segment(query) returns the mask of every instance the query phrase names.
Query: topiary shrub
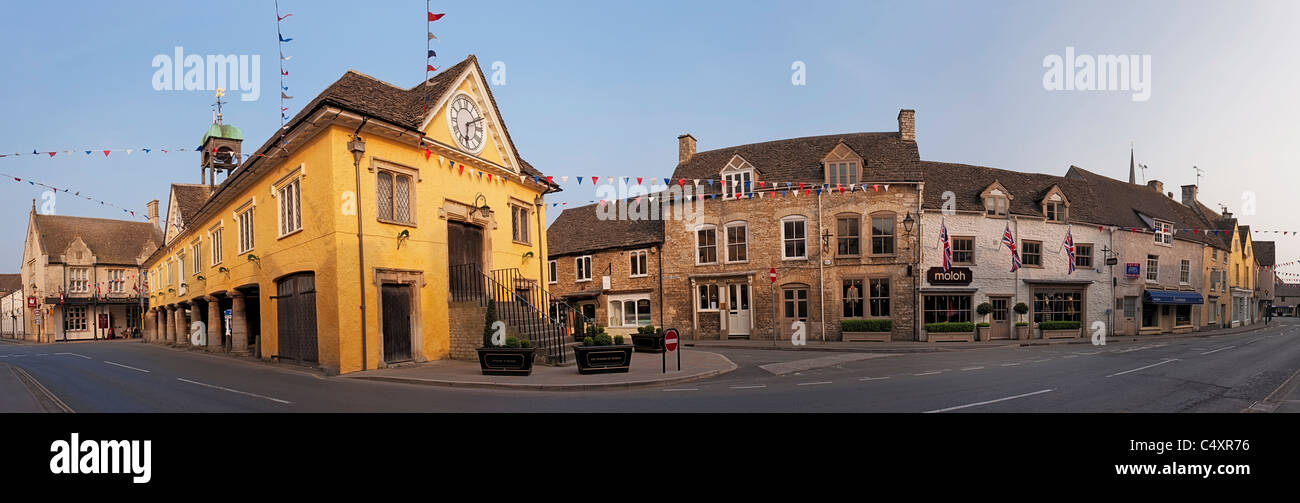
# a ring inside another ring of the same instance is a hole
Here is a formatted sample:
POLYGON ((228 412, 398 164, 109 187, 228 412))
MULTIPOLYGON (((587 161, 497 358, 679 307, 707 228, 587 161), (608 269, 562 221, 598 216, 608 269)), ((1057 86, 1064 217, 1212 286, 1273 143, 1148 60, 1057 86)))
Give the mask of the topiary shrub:
POLYGON ((892 319, 875 319, 857 320, 841 320, 841 327, 843 332, 888 332, 892 331, 892 319))
POLYGON ((987 328, 991 326, 989 322, 981 322, 976 324, 977 327, 982 328, 987 328))
POLYGON ((1023 315, 1028 314, 1029 308, 1025 303, 1021 302, 1016 304, 1013 309, 1016 314, 1023 315))
POLYGON ((492 338, 494 331, 492 325, 497 321, 496 314, 495 302, 489 299, 486 310, 485 319, 485 323, 483 331, 483 347, 493 347, 492 338))
POLYGON ((593 337, 592 336, 588 336, 583 339, 583 345, 586 346, 592 346, 596 345, 593 337))
POLYGON ((1015 326, 1020 327, 1028 326, 1030 324, 1027 322, 1022 321, 1020 322, 1016 322, 1015 326))
POLYGON ((976 308, 976 312, 981 316, 985 316, 989 314, 993 311, 993 306, 989 302, 985 302, 980 304, 976 308))
POLYGON ((507 348, 518 348, 522 347, 521 339, 517 337, 513 336, 506 337, 505 346, 507 348))
POLYGON ((613 338, 613 341, 614 345, 623 345, 625 340, 624 336, 620 335, 618 335, 613 338))

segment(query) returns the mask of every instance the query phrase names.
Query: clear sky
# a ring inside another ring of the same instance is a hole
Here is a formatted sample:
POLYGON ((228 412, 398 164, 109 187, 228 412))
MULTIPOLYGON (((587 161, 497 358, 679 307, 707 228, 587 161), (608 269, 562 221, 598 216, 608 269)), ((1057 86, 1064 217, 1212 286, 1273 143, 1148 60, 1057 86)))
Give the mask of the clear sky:
MULTIPOLYGON (((1060 175, 1071 165, 1126 179, 1131 143, 1148 179, 1164 180, 1167 192, 1194 181, 1194 164, 1207 171, 1201 182, 1202 202, 1226 204, 1256 229, 1300 230, 1294 188, 1300 178, 1300 104, 1294 50, 1300 46, 1300 2, 995 2, 665 1, 650 2, 434 2, 433 11, 447 13, 435 26, 440 67, 476 53, 488 73, 493 62, 505 62, 507 82, 493 90, 519 151, 530 163, 553 175, 668 177, 676 162, 677 135, 692 132, 701 150, 774 139, 847 132, 895 130, 898 109, 915 108, 922 158, 1060 175), (1152 56, 1151 99, 1135 103, 1130 92, 1046 91, 1043 86, 1043 59, 1069 46, 1078 54, 1136 54, 1152 56), (790 84, 794 61, 806 64, 806 86, 790 84), (1246 191, 1256 194, 1255 215, 1243 215, 1246 191)), ((186 54, 261 54, 261 100, 242 103, 234 92, 225 119, 244 130, 251 151, 279 128, 276 22, 272 0, 172 1, 25 3, 7 4, 0 95, 0 153, 75 150, 78 155, 0 157, 0 173, 36 179, 142 211, 148 199, 166 200, 169 182, 199 182, 198 153, 158 155, 157 149, 196 147, 210 120, 211 92, 154 91, 152 59, 182 46, 186 54), (80 150, 153 148, 154 154, 83 155, 80 150)), ((405 87, 423 78, 426 39, 424 1, 282 0, 290 73, 291 114, 350 68, 405 87)), ((0 272, 19 270, 27 211, 44 189, 0 179, 0 272)), ((58 214, 123 218, 121 211, 60 194, 55 206, 58 214)), ((1300 237, 1278 237, 1278 262, 1300 258, 1300 237)), ((595 197, 588 184, 550 197, 550 202, 584 202, 595 197)))

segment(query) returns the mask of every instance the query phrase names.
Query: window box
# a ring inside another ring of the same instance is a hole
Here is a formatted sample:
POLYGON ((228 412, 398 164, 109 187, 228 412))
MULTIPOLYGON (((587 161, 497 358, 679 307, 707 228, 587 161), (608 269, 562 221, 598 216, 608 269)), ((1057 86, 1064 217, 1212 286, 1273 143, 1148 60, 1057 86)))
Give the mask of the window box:
POLYGON ((1073 321, 1045 321, 1037 324, 1042 334, 1042 339, 1075 338, 1081 337, 1081 323, 1073 321))
POLYGON ((862 320, 841 320, 842 340, 846 342, 890 342, 892 334, 892 319, 866 319, 862 320))
POLYGON ((976 330, 975 324, 968 322, 946 322, 942 323, 927 323, 925 327, 928 342, 975 342, 976 330))

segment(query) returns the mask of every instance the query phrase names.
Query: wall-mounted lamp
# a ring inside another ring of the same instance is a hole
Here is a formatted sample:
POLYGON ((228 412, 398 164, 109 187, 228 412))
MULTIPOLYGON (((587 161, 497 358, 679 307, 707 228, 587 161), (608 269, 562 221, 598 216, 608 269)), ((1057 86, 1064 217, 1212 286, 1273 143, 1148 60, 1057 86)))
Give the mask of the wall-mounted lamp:
POLYGON ((490 207, 487 203, 487 198, 483 194, 479 193, 476 197, 475 204, 482 218, 488 218, 492 215, 492 211, 490 207), (479 202, 482 201, 482 204, 479 202))
POLYGON ((912 230, 915 223, 915 220, 909 211, 905 216, 903 223, 904 228, 906 232, 910 234, 912 230))
POLYGON ((355 135, 352 141, 348 142, 347 146, 354 158, 354 166, 359 166, 362 157, 365 152, 365 141, 359 135, 355 135))

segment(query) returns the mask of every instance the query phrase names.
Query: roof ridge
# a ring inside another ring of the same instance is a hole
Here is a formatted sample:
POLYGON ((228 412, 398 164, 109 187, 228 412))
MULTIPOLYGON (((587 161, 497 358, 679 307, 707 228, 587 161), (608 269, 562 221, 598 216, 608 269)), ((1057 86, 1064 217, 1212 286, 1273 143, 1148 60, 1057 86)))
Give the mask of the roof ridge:
POLYGON ((801 141, 813 139, 820 139, 836 137, 863 135, 897 134, 897 132, 889 131, 879 132, 867 132, 839 133, 823 135, 817 135, 793 138, 771 140, 724 147, 697 152, 696 155, 727 150, 781 143, 801 141))
POLYGON ((132 220, 114 219, 99 217, 88 217, 68 215, 44 214, 37 213, 36 216, 38 217, 67 219, 86 220, 98 220, 114 222, 118 222, 131 224, 152 225, 148 222, 141 222, 132 220))

